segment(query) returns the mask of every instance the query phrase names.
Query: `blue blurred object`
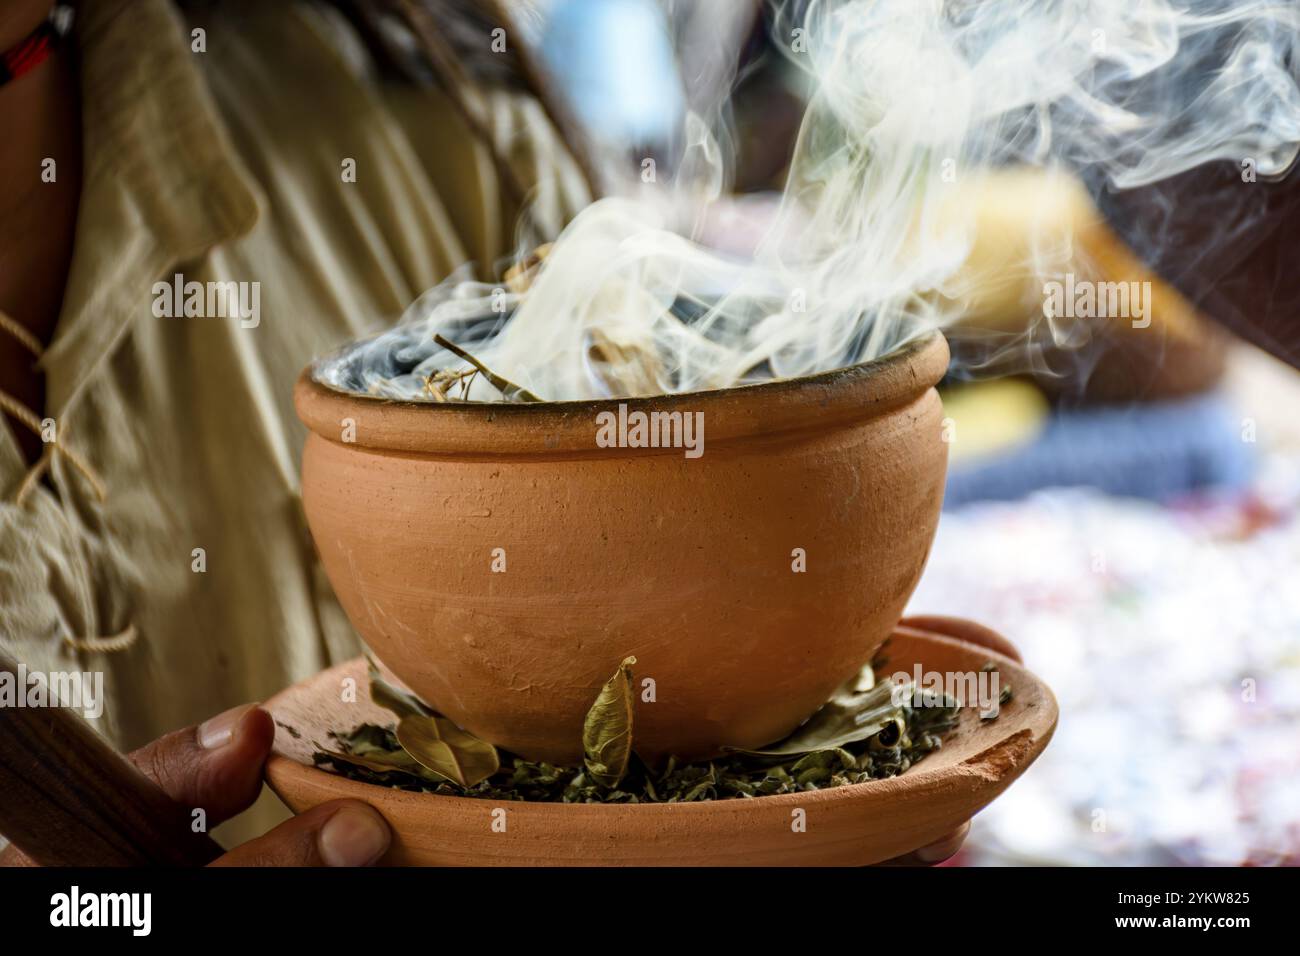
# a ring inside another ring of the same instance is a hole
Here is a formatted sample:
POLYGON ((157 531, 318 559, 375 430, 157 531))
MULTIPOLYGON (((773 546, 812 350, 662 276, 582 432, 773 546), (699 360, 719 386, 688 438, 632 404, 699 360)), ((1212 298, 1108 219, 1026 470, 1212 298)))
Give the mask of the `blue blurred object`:
POLYGON ((951 508, 979 500, 1015 500, 1041 488, 1057 486, 1090 486, 1110 494, 1162 501, 1185 494, 1213 489, 1238 490, 1251 479, 1254 464, 1253 445, 1242 441, 1242 422, 1222 395, 1213 393, 1184 400, 1126 406, 1056 411, 1041 434, 1030 443, 1001 456, 954 466, 949 475, 944 507, 951 508))
POLYGON ((594 137, 615 145, 627 147, 667 142, 678 128, 684 109, 684 99, 664 12, 653 0, 555 0, 540 37, 541 52, 553 77, 561 84, 582 122, 594 137))

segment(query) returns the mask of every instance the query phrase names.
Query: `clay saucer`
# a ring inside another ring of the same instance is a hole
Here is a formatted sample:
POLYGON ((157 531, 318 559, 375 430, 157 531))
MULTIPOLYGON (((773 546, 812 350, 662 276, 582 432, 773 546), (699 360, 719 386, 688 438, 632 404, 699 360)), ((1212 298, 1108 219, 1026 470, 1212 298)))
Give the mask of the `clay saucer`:
POLYGON ((328 731, 349 729, 363 722, 390 723, 393 716, 369 701, 365 660, 351 660, 284 690, 265 704, 277 721, 275 748, 266 770, 269 784, 295 813, 336 798, 355 798, 369 803, 385 816, 395 832, 387 863, 400 865, 866 865, 891 859, 943 837, 1003 792, 1040 755, 1054 731, 1059 710, 1050 689, 1015 660, 991 647, 1015 651, 1005 639, 972 622, 927 617, 924 627, 899 625, 883 650, 889 672, 911 671, 917 662, 925 672, 977 672, 988 660, 997 663, 1003 684, 1010 683, 1015 694, 993 721, 982 721, 975 706, 962 707, 960 724, 945 737, 943 747, 898 777, 819 791, 692 803, 621 805, 532 803, 443 796, 379 787, 318 769, 311 763, 314 750, 329 745, 328 731), (341 689, 354 679, 357 701, 345 702, 341 689), (805 827, 799 832, 792 824, 801 809, 805 827))

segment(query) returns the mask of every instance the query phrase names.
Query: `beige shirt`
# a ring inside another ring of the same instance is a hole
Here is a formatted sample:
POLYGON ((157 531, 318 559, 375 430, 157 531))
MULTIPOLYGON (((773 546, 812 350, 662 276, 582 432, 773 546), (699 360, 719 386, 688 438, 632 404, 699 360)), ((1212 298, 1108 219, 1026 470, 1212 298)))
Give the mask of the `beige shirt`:
MULTIPOLYGON (((52 455, 49 476, 17 498, 29 470, 12 435, 0 424, 0 632, 7 647, 34 669, 103 671, 107 708, 99 726, 124 749, 243 702, 257 700, 359 651, 356 637, 336 603, 315 557, 299 501, 299 457, 305 433, 290 404, 294 379, 312 358, 395 321, 409 302, 467 260, 488 265, 513 250, 517 210, 504 208, 490 156, 438 91, 381 83, 357 36, 334 9, 305 3, 224 3, 201 7, 190 24, 165 0, 84 0, 76 29, 81 61, 85 167, 73 265, 58 328, 42 362, 58 441, 81 455, 103 481, 104 500, 64 454, 52 455), (154 283, 179 273, 188 281, 258 283, 260 319, 155 316, 154 283), (106 653, 80 641, 119 634, 136 635, 129 648, 106 653), (205 29, 206 52, 192 51, 194 27, 205 29), (348 160, 355 161, 355 182, 343 181, 348 160)), ((521 182, 534 188, 536 221, 552 236, 587 199, 583 180, 536 102, 495 91, 476 99, 521 182)))

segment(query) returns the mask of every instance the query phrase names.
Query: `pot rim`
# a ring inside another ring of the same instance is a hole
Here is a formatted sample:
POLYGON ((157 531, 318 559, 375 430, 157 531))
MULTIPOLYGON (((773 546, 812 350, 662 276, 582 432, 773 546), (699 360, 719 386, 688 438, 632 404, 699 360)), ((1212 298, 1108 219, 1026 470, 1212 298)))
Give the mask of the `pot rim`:
POLYGON ((802 377, 661 396, 526 403, 423 403, 345 392, 314 380, 314 361, 302 371, 293 390, 297 416, 315 435, 340 445, 346 419, 355 422, 354 435, 346 444, 371 450, 422 455, 616 457, 640 455, 682 455, 682 448, 601 448, 595 445, 596 415, 626 406, 629 412, 703 412, 708 443, 773 437, 794 432, 823 431, 852 422, 873 419, 918 399, 940 381, 947 369, 950 354, 943 333, 933 330, 908 341, 886 355, 867 362, 802 377))

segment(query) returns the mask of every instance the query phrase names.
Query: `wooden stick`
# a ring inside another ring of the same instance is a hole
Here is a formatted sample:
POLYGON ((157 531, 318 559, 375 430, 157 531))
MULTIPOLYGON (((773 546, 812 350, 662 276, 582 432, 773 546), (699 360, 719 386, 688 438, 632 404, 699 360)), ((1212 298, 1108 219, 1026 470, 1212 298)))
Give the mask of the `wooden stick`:
MULTIPOLYGON (((224 852, 206 833, 192 832, 190 809, 180 805, 99 736, 81 716, 64 706, 28 707, 7 706, 0 708, 0 832, 37 864, 52 866, 81 866, 202 865, 224 852)), ((18 694, 25 693, 16 662, 0 650, 0 674, 12 675, 18 694)))
POLYGON ((542 402, 540 398, 530 391, 513 383, 490 370, 477 359, 463 349, 448 340, 440 334, 434 334, 434 341, 443 348, 451 352, 463 360, 468 362, 479 372, 484 375, 493 386, 498 389, 506 400, 512 402, 516 401, 528 403, 542 402))

